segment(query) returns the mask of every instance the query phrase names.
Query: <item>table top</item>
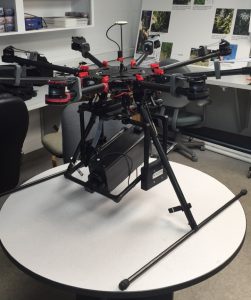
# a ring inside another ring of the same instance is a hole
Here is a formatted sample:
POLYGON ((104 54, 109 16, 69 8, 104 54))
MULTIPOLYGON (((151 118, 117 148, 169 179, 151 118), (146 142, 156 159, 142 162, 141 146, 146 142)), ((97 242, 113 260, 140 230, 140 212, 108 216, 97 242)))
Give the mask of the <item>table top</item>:
POLYGON ((222 76, 221 79, 212 78, 208 78, 206 82, 210 85, 218 85, 218 86, 234 88, 240 89, 251 90, 251 83, 250 76, 244 75, 233 75, 231 76, 222 76))
MULTIPOLYGON (((117 204, 96 193, 90 194, 80 186, 61 176, 16 193, 9 197, 0 211, 0 237, 3 248, 19 267, 41 279, 95 296, 104 295, 119 298, 157 295, 163 292, 171 292, 197 283, 213 275, 230 262, 239 251, 244 240, 246 228, 246 219, 242 207, 238 201, 227 209, 142 276, 132 283, 127 291, 121 292, 118 287, 120 281, 128 277, 190 230, 183 212, 168 214, 168 208, 179 205, 178 200, 168 179, 147 192, 141 190, 139 184, 117 204)), ((189 167, 175 163, 171 164, 186 198, 192 205, 192 212, 197 222, 201 222, 233 197, 233 193, 225 186, 211 176, 189 167)))

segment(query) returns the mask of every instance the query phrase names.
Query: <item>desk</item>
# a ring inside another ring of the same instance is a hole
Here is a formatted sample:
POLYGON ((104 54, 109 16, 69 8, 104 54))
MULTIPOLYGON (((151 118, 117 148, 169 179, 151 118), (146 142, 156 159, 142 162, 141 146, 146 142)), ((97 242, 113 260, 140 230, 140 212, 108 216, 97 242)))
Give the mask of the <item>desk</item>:
POLYGON ((234 92, 235 114, 235 118, 237 126, 238 131, 241 132, 246 129, 249 125, 251 112, 251 86, 250 81, 248 81, 249 76, 243 75, 236 75, 234 76, 224 76, 220 79, 210 78, 209 77, 207 81, 208 85, 219 86, 223 88, 232 88, 234 92))
MULTIPOLYGON (((214 77, 208 77, 206 82, 210 85, 215 85, 224 87, 228 87, 240 89, 251 90, 250 80, 247 80, 251 77, 247 75, 232 75, 230 76, 221 76, 221 79, 217 79, 214 77)), ((212 68, 202 67, 194 65, 190 65, 189 67, 192 73, 193 72, 202 72, 213 71, 213 69, 212 68)), ((232 68, 227 67, 229 68, 225 68, 225 70, 231 70, 232 68)))
POLYGON ((245 75, 235 75, 231 76, 222 76, 221 79, 218 79, 209 77, 206 82, 210 85, 215 85, 223 87, 228 87, 232 88, 248 90, 251 91, 251 81, 247 79, 250 78, 249 76, 245 75))
MULTIPOLYGON (((90 296, 128 299, 147 297, 153 299, 167 293, 171 296, 174 291, 190 286, 208 278, 222 269, 233 259, 240 249, 244 241, 246 226, 245 214, 239 202, 235 203, 141 277, 131 284, 127 291, 121 292, 118 288, 118 282, 129 276, 176 240, 190 230, 183 213, 169 214, 168 208, 179 204, 169 180, 167 180, 146 193, 137 185, 118 205, 96 193, 92 194, 85 192, 82 187, 60 176, 52 180, 22 191, 10 196, 0 212, 0 236, 2 245, 9 257, 21 268, 37 278, 64 287, 71 289, 77 293, 90 296)), ((212 177, 194 169, 177 163, 171 163, 174 171, 188 201, 192 203, 192 211, 198 224, 234 196, 230 190, 212 177), (200 184, 193 185, 191 180, 200 184)))
MULTIPOLYGON (((235 75, 231 76, 222 76, 222 78, 218 80, 210 77, 207 79, 207 83, 210 89, 210 97, 213 103, 207 107, 206 114, 206 118, 202 128, 189 128, 184 131, 185 134, 222 146, 239 151, 234 156, 242 160, 251 160, 250 156, 251 152, 251 88, 249 76, 245 75, 235 75)), ((222 153, 222 148, 215 145, 212 148, 209 143, 209 149, 222 153)), ((232 151, 224 150, 224 155, 233 156, 232 151)), ((198 67, 191 70, 195 71, 201 71, 198 67)))

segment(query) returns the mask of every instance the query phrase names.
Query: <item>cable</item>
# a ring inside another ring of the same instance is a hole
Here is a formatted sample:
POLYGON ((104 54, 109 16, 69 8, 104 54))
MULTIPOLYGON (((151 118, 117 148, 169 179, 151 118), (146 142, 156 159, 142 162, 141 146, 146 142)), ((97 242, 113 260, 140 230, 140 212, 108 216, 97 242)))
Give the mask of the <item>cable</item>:
POLYGON ((119 49, 119 51, 121 51, 121 47, 120 46, 115 40, 111 39, 108 35, 108 33, 111 29, 112 28, 117 25, 116 23, 112 25, 107 29, 106 34, 107 39, 108 39, 117 45, 119 49))

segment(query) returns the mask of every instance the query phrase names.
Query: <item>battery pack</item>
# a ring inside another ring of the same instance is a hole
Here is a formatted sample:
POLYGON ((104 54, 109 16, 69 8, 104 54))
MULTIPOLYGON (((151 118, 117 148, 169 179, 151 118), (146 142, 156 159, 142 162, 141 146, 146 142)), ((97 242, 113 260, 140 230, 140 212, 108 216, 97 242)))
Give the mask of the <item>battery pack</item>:
POLYGON ((167 179, 168 177, 167 173, 165 169, 162 164, 161 160, 159 159, 157 159, 149 164, 147 167, 145 166, 141 168, 141 177, 142 175, 141 184, 141 188, 146 191, 154 187, 154 186, 167 179))
POLYGON ((144 136, 143 132, 136 132, 133 127, 126 129, 116 136, 112 141, 107 143, 99 153, 90 159, 89 168, 90 173, 89 178, 89 183, 94 186, 98 186, 108 192, 110 192, 113 190, 128 177, 129 177, 131 173, 143 163, 144 159, 144 136))

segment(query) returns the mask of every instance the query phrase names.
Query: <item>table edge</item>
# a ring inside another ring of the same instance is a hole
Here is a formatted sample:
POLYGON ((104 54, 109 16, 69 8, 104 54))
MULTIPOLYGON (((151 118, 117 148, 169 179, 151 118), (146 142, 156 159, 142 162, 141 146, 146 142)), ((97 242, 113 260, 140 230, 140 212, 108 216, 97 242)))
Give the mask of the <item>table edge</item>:
MULTIPOLYGON (((15 266, 22 271, 33 278, 57 288, 62 288, 67 291, 73 292, 77 294, 94 297, 101 297, 118 298, 123 299, 149 297, 154 296, 158 296, 172 293, 176 291, 184 289, 199 283, 213 276, 225 268, 229 264, 230 264, 240 251, 244 243, 246 235, 247 225, 247 221, 244 235, 242 240, 240 244, 236 250, 225 262, 209 272, 197 278, 175 285, 164 288, 141 291, 107 291, 91 290, 72 286, 57 282, 37 274, 27 268, 21 264, 13 257, 11 255, 4 246, 0 238, 0 246, 4 253, 15 266)), ((119 278, 118 280, 118 286, 119 284, 119 278)))

